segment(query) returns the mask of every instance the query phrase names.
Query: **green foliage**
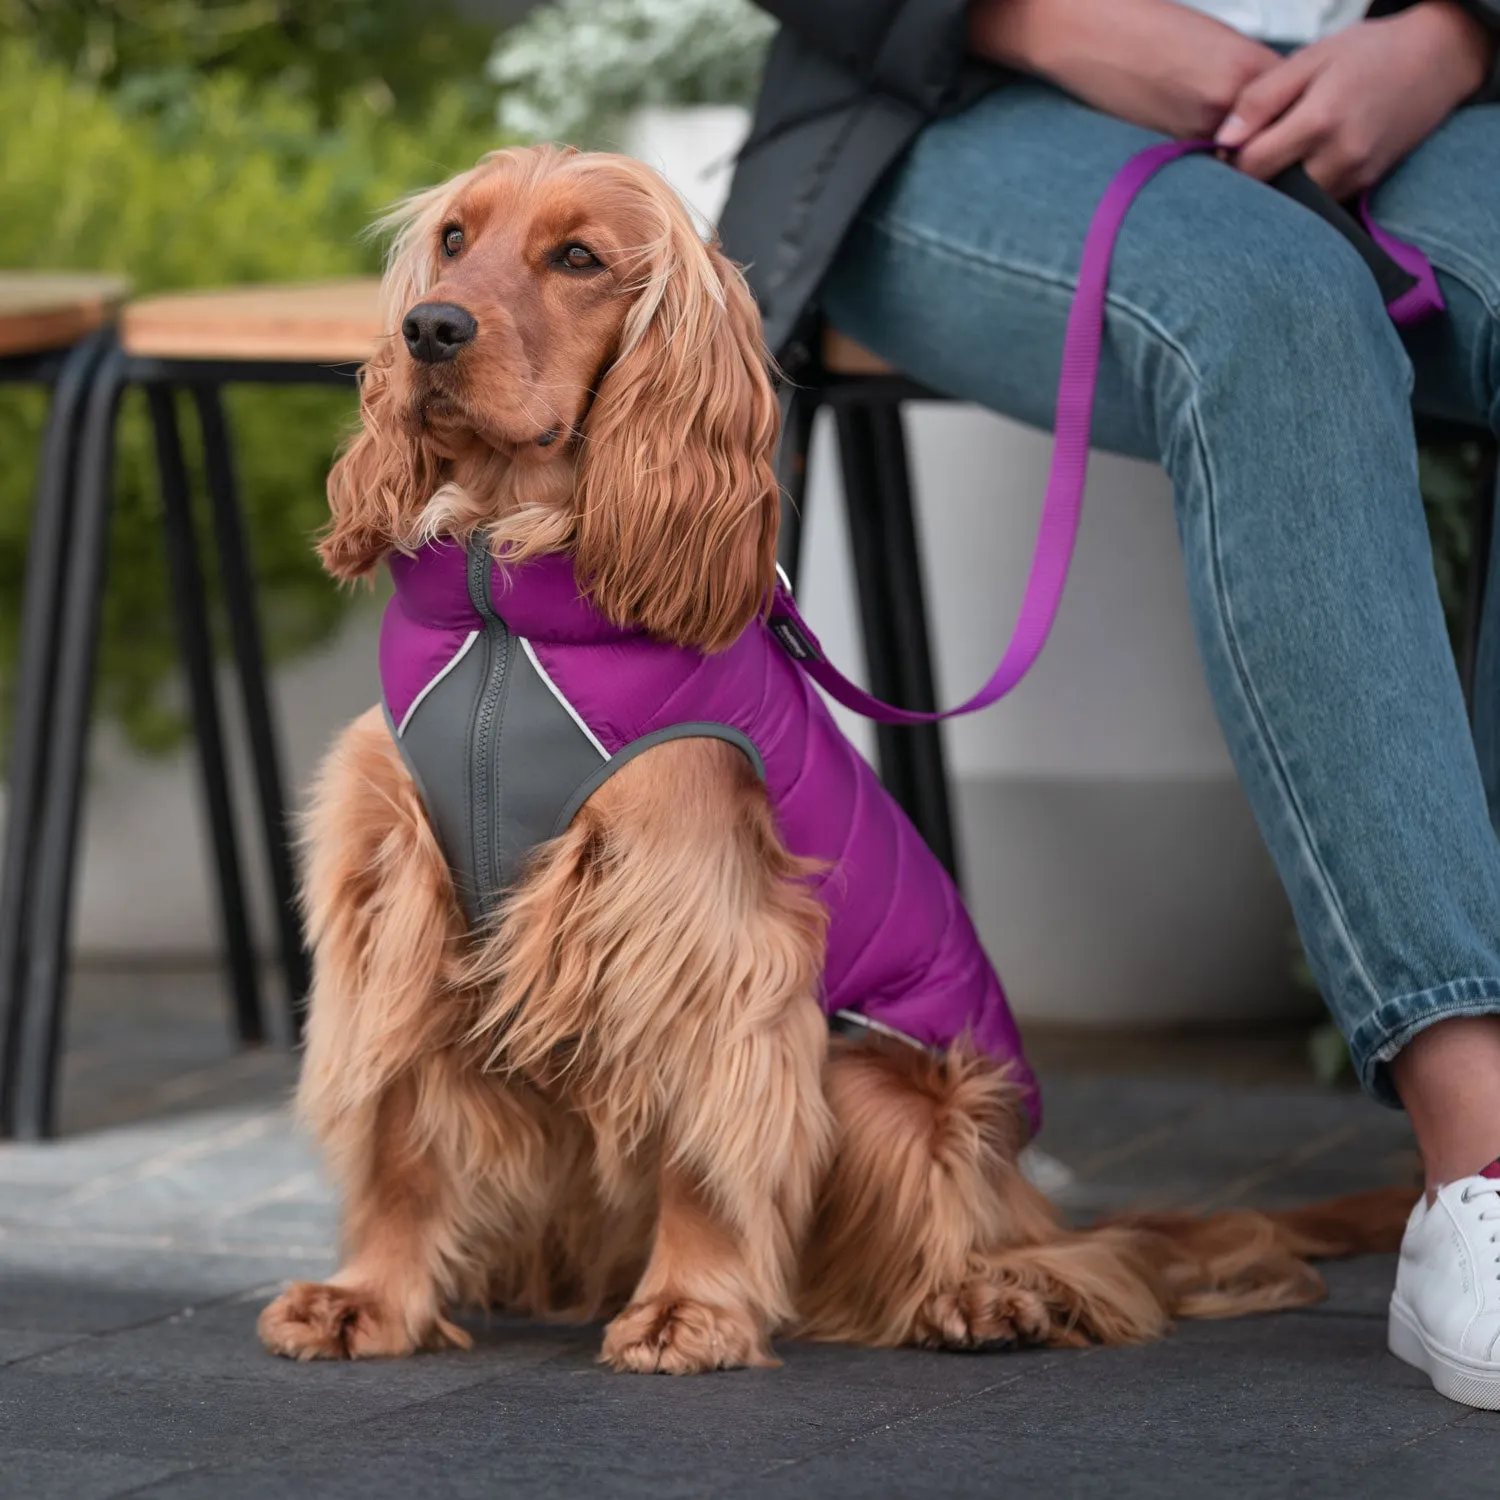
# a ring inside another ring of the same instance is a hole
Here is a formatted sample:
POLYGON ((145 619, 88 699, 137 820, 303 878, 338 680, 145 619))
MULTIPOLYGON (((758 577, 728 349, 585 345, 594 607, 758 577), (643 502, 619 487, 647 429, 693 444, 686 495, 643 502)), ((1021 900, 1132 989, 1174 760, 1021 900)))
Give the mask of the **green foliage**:
POLYGON ((1327 1087, 1354 1081, 1353 1066, 1346 1041, 1336 1025, 1330 1020, 1319 1024, 1309 1035, 1307 1045, 1308 1062, 1316 1080, 1327 1087))
POLYGON ((1476 442, 1450 446, 1425 448, 1420 455, 1422 488, 1433 547, 1435 571, 1451 637, 1456 647, 1461 637, 1471 556, 1472 519, 1482 458, 1480 445, 1476 442))
MULTIPOLYGON (((378 269, 378 250, 359 236, 375 212, 406 191, 462 168, 495 143, 493 127, 475 129, 466 99, 439 95, 420 127, 383 114, 357 93, 339 103, 334 125, 322 127, 312 101, 276 86, 256 88, 229 72, 198 81, 167 111, 144 115, 38 57, 33 46, 0 42, 0 268, 117 270, 131 275, 136 291, 360 274, 378 269)), ((285 657, 325 639, 346 609, 346 597, 321 575, 310 544, 325 517, 324 480, 332 448, 354 413, 352 395, 331 390, 246 388, 228 393, 247 522, 263 587, 264 620, 273 657, 285 657)), ((101 704, 143 747, 171 744, 181 727, 170 685, 176 659, 149 436, 140 402, 132 398, 123 416, 100 667, 101 704)), ((45 406, 39 392, 0 387, 0 674, 8 694, 14 658, 36 454, 45 406)))
POLYGON ((463 89, 476 116, 492 107, 492 94, 481 85, 477 63, 489 45, 491 27, 459 16, 445 0, 415 5, 406 0, 257 0, 0 0, 0 34, 28 37, 46 60, 60 63, 79 80, 117 90, 133 106, 181 100, 204 74, 231 71, 256 85, 267 84, 311 100, 326 123, 336 118, 347 95, 358 92, 374 108, 418 118, 439 90, 463 89))

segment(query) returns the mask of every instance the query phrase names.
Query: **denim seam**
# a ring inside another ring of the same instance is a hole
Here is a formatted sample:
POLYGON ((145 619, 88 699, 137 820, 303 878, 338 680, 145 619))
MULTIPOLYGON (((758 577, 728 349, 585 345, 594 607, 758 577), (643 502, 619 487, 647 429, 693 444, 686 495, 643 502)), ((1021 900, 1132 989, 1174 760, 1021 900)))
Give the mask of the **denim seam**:
POLYGON ((1278 790, 1302 851, 1321 892, 1325 913, 1333 918, 1333 928, 1354 972, 1365 989, 1367 1003, 1379 1003, 1379 990, 1353 935, 1352 928, 1288 770, 1284 752, 1277 741, 1246 662, 1236 626, 1225 577, 1217 503, 1218 487, 1195 393, 1188 404, 1197 453, 1204 472, 1213 581, 1226 648, 1240 689, 1270 763, 1272 784, 1278 790))
MULTIPOLYGON (((1125 322, 1157 339, 1185 368, 1196 393, 1188 403, 1197 455, 1204 472, 1214 587, 1226 647, 1240 690, 1271 764, 1272 777, 1295 828, 1299 844, 1321 890, 1325 911, 1331 915, 1338 940, 1343 946, 1351 968, 1365 988, 1367 1004, 1378 1003, 1379 990, 1358 947, 1331 876, 1312 835, 1309 822, 1294 789, 1281 747, 1277 744, 1243 656, 1230 607, 1219 540, 1216 480, 1196 398, 1202 379, 1188 351, 1147 312, 1128 301, 1107 295, 1108 310, 1125 315, 1125 322)), ((908 226, 886 215, 871 216, 871 227, 913 247, 968 267, 978 264, 996 272, 1038 282, 1072 295, 1073 285, 1067 279, 972 251, 961 252, 916 226, 908 226)))

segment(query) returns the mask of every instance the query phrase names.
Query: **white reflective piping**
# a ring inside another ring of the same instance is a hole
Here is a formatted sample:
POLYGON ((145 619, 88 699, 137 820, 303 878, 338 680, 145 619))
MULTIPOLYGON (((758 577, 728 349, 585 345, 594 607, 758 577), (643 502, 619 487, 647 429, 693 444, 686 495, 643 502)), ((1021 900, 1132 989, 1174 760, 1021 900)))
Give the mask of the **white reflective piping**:
POLYGON ((402 736, 416 710, 439 683, 452 672, 472 647, 480 632, 476 629, 469 633, 458 650, 435 676, 422 688, 409 706, 396 730, 398 738, 402 736))
POLYGON ((540 662, 529 639, 521 637, 521 644, 532 666, 542 681, 604 761, 610 760, 611 756, 574 707, 557 686, 540 662))
POLYGON ((928 1052, 933 1050, 909 1035, 895 1028, 868 1017, 858 1012, 847 1009, 840 1009, 834 1012, 834 1016, 853 1022, 866 1029, 904 1043, 921 1051, 928 1052))

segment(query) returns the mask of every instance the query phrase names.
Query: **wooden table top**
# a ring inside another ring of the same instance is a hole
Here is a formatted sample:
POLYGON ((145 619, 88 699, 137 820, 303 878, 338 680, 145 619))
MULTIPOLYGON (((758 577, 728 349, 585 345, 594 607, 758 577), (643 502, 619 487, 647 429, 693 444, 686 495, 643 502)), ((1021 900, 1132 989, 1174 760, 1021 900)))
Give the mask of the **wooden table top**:
POLYGON ((129 283, 125 277, 100 273, 0 271, 0 356, 39 353, 68 346, 109 320, 129 292, 129 283))
POLYGON ((835 329, 829 328, 824 331, 821 350, 824 368, 835 373, 847 375, 894 375, 899 373, 893 366, 871 351, 835 329))
POLYGON ((176 359, 231 360, 273 360, 314 363, 362 362, 373 354, 382 330, 378 278, 371 277, 295 285, 273 284, 164 294, 133 301, 123 309, 120 320, 121 345, 132 355, 176 359))

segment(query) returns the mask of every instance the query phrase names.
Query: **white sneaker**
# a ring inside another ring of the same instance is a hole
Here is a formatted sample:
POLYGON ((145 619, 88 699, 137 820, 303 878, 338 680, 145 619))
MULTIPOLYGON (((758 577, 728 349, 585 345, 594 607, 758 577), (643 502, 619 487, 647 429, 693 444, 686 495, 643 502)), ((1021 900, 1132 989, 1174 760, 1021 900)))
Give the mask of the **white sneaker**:
MULTIPOLYGON (((1430 1206, 1424 1196, 1412 1210, 1402 1242, 1395 1288, 1389 1308, 1388 1347, 1393 1354, 1428 1374, 1435 1389, 1454 1402, 1500 1411, 1500 1176, 1479 1175, 1442 1186, 1430 1206)), ((1485 1172, 1500 1173, 1500 1163, 1485 1172)))

